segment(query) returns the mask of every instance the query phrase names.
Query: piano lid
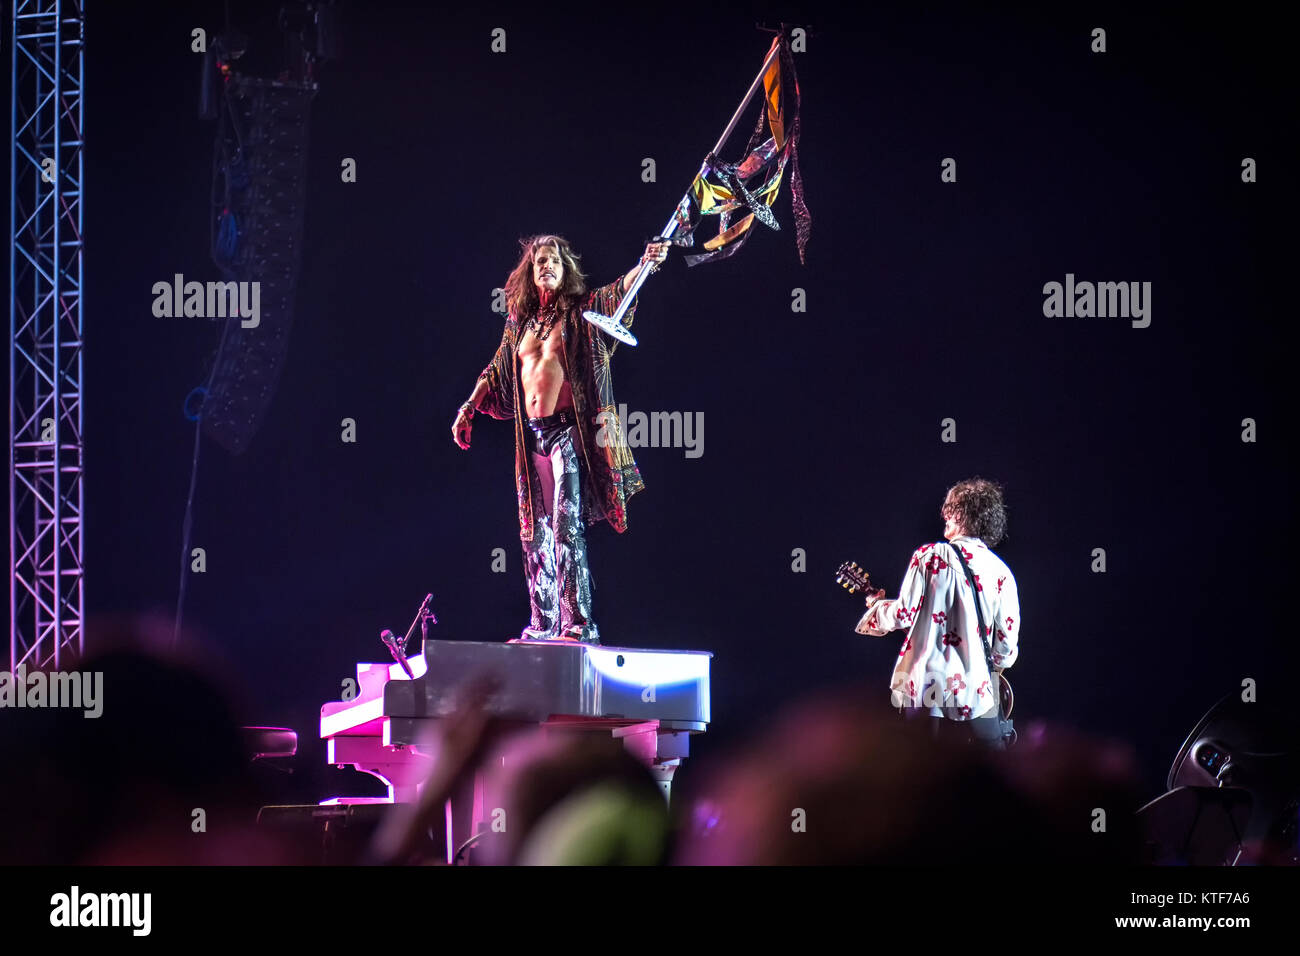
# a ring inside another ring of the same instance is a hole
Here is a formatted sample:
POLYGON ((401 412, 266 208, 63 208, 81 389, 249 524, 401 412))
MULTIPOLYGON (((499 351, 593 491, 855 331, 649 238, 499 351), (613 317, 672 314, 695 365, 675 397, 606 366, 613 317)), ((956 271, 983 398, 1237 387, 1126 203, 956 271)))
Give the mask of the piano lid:
POLYGON ((444 717, 455 708, 455 692, 473 678, 490 675, 500 684, 488 701, 487 709, 493 716, 539 722, 558 715, 645 720, 653 719, 707 724, 710 720, 710 652, 642 649, 579 644, 491 643, 430 640, 424 646, 426 673, 415 680, 389 681, 384 688, 383 714, 396 717, 421 718, 444 717))

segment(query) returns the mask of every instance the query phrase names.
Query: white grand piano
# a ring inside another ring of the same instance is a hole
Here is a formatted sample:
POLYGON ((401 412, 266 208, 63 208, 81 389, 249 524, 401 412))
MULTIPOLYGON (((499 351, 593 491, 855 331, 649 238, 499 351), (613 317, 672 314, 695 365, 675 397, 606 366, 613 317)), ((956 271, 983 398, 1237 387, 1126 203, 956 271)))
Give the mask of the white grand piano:
MULTIPOLYGON (((341 804, 414 802, 429 772, 431 755, 421 751, 431 723, 451 713, 458 690, 477 677, 490 676, 498 687, 485 704, 488 715, 506 722, 533 723, 545 729, 610 734, 647 766, 668 798, 674 771, 689 754, 689 737, 706 731, 710 718, 710 652, 658 650, 562 643, 493 643, 427 640, 422 653, 409 658, 413 678, 398 663, 358 663, 356 697, 326 704, 321 707, 320 735, 327 743, 327 762, 368 773, 387 785, 386 797, 335 796, 321 803, 341 804)), ((448 848, 476 829, 482 809, 465 807, 455 816, 448 802, 448 848)))

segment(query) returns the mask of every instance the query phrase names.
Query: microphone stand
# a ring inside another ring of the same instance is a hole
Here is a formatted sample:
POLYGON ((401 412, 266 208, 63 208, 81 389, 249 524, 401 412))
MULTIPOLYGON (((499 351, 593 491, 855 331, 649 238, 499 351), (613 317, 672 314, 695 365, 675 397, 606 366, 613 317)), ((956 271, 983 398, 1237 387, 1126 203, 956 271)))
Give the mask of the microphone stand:
POLYGON ((391 630, 385 629, 381 635, 381 639, 388 648, 393 657, 402 667, 409 678, 414 679, 414 674, 409 664, 406 654, 406 648, 417 624, 421 625, 423 641, 428 642, 428 623, 431 619, 435 625, 438 621, 429 606, 433 596, 429 592, 424 599, 405 636, 399 641, 391 630))
MULTIPOLYGON (((637 338, 621 324, 621 320, 638 291, 653 270, 643 262, 636 279, 620 300, 620 304, 612 316, 606 316, 594 311, 584 311, 583 318, 617 339, 631 346, 637 345, 637 338)), ((781 39, 778 35, 773 43, 758 73, 712 151, 707 155, 692 183, 709 171, 714 156, 723 146, 733 131, 745 109, 760 86, 771 63, 780 54, 781 39)), ((690 187, 674 209, 672 215, 656 241, 669 241, 679 225, 677 217, 678 209, 690 199, 690 187)))

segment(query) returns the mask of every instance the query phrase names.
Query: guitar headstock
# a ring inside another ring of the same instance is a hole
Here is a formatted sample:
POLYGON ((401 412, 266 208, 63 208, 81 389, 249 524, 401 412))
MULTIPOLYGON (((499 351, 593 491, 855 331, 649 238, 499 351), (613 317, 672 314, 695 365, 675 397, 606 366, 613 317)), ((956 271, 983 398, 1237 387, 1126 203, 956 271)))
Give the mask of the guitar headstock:
POLYGON ((836 575, 836 581, 850 593, 855 593, 859 591, 872 591, 877 589, 870 583, 869 575, 863 569, 854 562, 845 562, 839 566, 836 575))

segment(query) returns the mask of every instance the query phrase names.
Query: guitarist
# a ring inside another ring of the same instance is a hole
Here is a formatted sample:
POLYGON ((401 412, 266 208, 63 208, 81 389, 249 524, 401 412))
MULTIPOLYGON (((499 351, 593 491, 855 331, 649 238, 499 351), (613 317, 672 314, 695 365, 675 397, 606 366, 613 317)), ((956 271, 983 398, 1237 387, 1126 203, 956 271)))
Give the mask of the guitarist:
POLYGON ((946 543, 924 544, 914 552, 897 599, 886 599, 883 589, 867 596, 867 611, 854 629, 861 634, 881 637, 894 630, 908 628, 891 681, 891 700, 904 716, 938 718, 930 724, 935 735, 965 732, 972 738, 1000 750, 1003 743, 998 733, 997 706, 1002 670, 1016 662, 1021 619, 1016 582, 1008 566, 990 549, 1005 537, 1006 514, 1000 485, 977 477, 956 483, 947 493, 941 513, 946 543), (985 623, 992 633, 990 657, 994 673, 990 674, 981 643, 975 600, 980 602, 985 623), (954 549, 960 548, 976 582, 974 594, 954 549))

